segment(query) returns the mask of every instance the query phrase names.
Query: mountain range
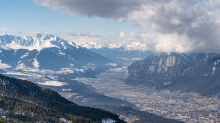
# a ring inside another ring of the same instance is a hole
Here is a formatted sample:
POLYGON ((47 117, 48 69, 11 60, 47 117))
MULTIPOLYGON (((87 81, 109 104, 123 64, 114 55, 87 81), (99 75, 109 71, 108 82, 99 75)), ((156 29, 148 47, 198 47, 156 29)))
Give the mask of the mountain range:
MULTIPOLYGON (((104 96, 95 92, 93 87, 73 80, 78 77, 96 77, 96 75, 108 69, 120 67, 124 64, 123 60, 131 62, 131 61, 125 59, 139 60, 153 53, 148 51, 142 51, 135 49, 126 49, 123 47, 109 48, 98 49, 94 48, 88 49, 71 42, 64 40, 56 36, 48 34, 37 34, 33 36, 25 37, 14 36, 5 34, 0 36, 0 72, 5 75, 9 75, 10 77, 0 75, 1 83, 0 82, 2 97, 2 101, 0 102, 4 108, 2 112, 10 112, 10 116, 8 113, 4 116, 20 121, 49 120, 59 120, 61 114, 66 119, 71 120, 71 117, 75 117, 75 122, 93 122, 100 122, 102 118, 108 118, 118 122, 125 122, 120 120, 117 115, 98 109, 80 106, 69 101, 73 101, 79 104, 88 105, 98 105, 115 107, 116 106, 121 106, 134 107, 134 105, 124 100, 121 100, 104 96), (30 117, 27 112, 20 120, 17 118, 21 115, 12 114, 15 112, 21 112, 21 110, 34 113, 35 112, 37 117, 30 117), (32 109, 36 108, 35 104, 43 107, 37 107, 43 113, 41 114, 32 109), (8 109, 9 103, 7 102, 13 102, 12 109, 8 109), (105 51, 110 51, 105 54, 100 55, 97 53, 105 53, 105 51), (23 78, 23 80, 16 79, 11 77, 23 78), (35 84, 31 83, 25 79, 33 81, 35 84), (22 108, 27 106, 32 110, 22 108), (58 93, 67 98, 68 100, 60 96, 58 93), (52 88, 54 91, 46 88, 52 88), (51 117, 56 117, 55 119, 51 119, 51 117), (21 105, 21 107, 17 107, 17 105, 21 105), (57 112, 51 114, 50 112, 57 112), (43 114, 46 117, 42 117, 43 114), (124 56, 127 58, 122 58, 124 56), (63 107, 65 108, 58 108, 63 107)), ((152 116, 148 122, 154 122, 159 119, 165 122, 176 122, 178 121, 165 119, 152 114, 147 113, 147 115, 152 116)), ((127 107, 121 108, 121 110, 127 107)), ((134 109, 132 112, 136 112, 134 109)), ((115 112, 120 112, 119 110, 115 112)))
POLYGON ((149 49, 145 43, 137 42, 125 42, 113 44, 113 43, 104 44, 98 43, 94 41, 90 41, 92 42, 82 43, 77 43, 76 41, 76 44, 82 47, 84 47, 91 50, 92 51, 98 54, 100 54, 108 58, 118 62, 125 63, 129 63, 129 64, 135 61, 143 59, 150 55, 157 55, 157 53, 147 50, 149 49))
POLYGON ((33 36, 25 37, 14 36, 5 34, 0 37, 0 67, 1 73, 21 78, 35 77, 46 78, 46 80, 55 80, 61 76, 65 76, 70 78, 83 77, 94 77, 98 74, 110 68, 119 67, 120 64, 103 56, 81 47, 72 42, 69 42, 58 37, 50 34, 40 34, 40 33, 33 36))
POLYGON ((160 90, 163 89, 167 89, 175 91, 192 92, 200 93, 202 95, 209 96, 217 94, 220 92, 220 80, 219 76, 220 72, 220 53, 191 53, 187 54, 183 53, 161 53, 157 56, 149 56, 145 59, 140 61, 135 62, 128 67, 128 72, 127 76, 125 80, 127 84, 136 85, 144 85, 152 87, 155 87, 160 90))

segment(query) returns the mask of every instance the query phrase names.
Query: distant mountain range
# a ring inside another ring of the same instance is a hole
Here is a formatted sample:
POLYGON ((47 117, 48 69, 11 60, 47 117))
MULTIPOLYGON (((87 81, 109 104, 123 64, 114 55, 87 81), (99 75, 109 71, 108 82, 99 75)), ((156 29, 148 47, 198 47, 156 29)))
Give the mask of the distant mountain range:
POLYGON ((19 78, 34 77, 41 77, 46 75, 49 80, 55 80, 51 78, 59 78, 65 76, 70 78, 81 77, 95 77, 95 75, 100 73, 107 69, 120 66, 120 64, 103 56, 81 47, 72 42, 69 42, 58 37, 50 34, 36 34, 35 36, 25 37, 14 36, 5 34, 0 36, 0 69, 1 73, 13 76, 19 76, 19 78))
POLYGON ((169 89, 175 91, 179 90, 189 92, 196 92, 202 95, 207 95, 209 96, 214 94, 218 94, 220 91, 220 77, 219 79, 220 71, 220 54, 216 53, 192 53, 188 54, 180 53, 172 53, 168 54, 166 53, 162 53, 157 56, 149 56, 145 59, 141 61, 137 61, 128 67, 128 74, 125 80, 127 84, 138 85, 144 85, 154 87, 158 89, 169 89))
POLYGON ((151 51, 149 51, 149 49, 145 43, 135 42, 118 43, 116 44, 102 44, 92 41, 93 42, 85 43, 77 43, 78 46, 79 44, 82 48, 83 47, 87 48, 94 52, 102 55, 109 58, 110 59, 120 62, 125 63, 131 63, 135 61, 140 60, 147 57, 147 56, 152 55, 156 55, 158 54, 151 51))

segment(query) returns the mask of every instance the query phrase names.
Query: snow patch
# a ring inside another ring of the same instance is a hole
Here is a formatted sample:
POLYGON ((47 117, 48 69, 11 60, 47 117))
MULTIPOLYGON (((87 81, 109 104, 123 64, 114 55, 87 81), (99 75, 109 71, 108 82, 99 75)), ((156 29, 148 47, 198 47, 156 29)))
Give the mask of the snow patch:
POLYGON ((65 42, 61 42, 62 45, 64 49, 67 49, 67 46, 63 43, 65 42))
POLYGON ((74 73, 74 71, 72 69, 68 68, 62 68, 61 70, 54 72, 57 74, 65 74, 74 73))
POLYGON ((94 70, 98 67, 92 66, 83 66, 84 71, 85 70, 89 70, 90 69, 94 70))
POLYGON ((29 52, 25 53, 23 56, 19 57, 22 59, 28 56, 29 54, 29 52))
POLYGON ((116 123, 116 121, 111 119, 102 119, 102 123, 116 123))
POLYGON ((216 67, 217 64, 219 64, 220 60, 218 60, 214 62, 212 72, 212 76, 214 74, 216 67))
POLYGON ((123 46, 126 52, 127 51, 135 51, 133 50, 142 51, 148 51, 149 49, 147 46, 147 44, 139 42, 131 42, 123 44, 123 46))
POLYGON ((60 55, 65 55, 65 53, 59 52, 60 55))
POLYGON ((70 85, 68 84, 63 82, 55 81, 47 81, 45 82, 37 82, 38 84, 52 86, 61 86, 70 85))
POLYGON ((67 120, 64 118, 60 118, 59 120, 65 123, 72 123, 72 122, 67 120))
POLYGON ((8 80, 7 80, 1 80, 0 83, 4 86, 10 83, 9 82, 8 80))
POLYGON ((115 49, 120 48, 124 45, 122 44, 109 44, 108 47, 110 49, 115 49))
MULTIPOLYGON (((16 66, 16 70, 21 69, 25 69, 25 65, 26 64, 22 63, 20 64, 16 66)), ((18 62, 20 63, 20 61, 18 62)))
POLYGON ((142 58, 133 58, 131 59, 136 61, 137 60, 142 60, 142 58))
POLYGON ((70 64, 71 68, 75 65, 74 64, 70 64))
POLYGON ((75 71, 84 73, 84 69, 82 69, 74 68, 73 70, 75 71))
POLYGON ((39 64, 39 63, 35 57, 33 64, 32 62, 32 64, 34 67, 38 69, 40 65, 39 64))
MULTIPOLYGON (((44 76, 33 74, 28 73, 26 74, 27 73, 17 72, 6 72, 8 73, 3 73, 9 75, 14 75, 18 76, 18 75, 22 76, 35 77, 42 77, 44 76)), ((25 77, 25 79, 26 79, 26 78, 25 77)))
POLYGON ((93 48, 98 49, 105 47, 105 45, 103 44, 98 43, 94 41, 86 43, 82 42, 78 42, 76 43, 82 47, 86 47, 85 48, 89 49, 93 48))
POLYGON ((117 66, 117 64, 115 63, 110 63, 105 65, 113 66, 117 66))
POLYGON ((214 72, 216 68, 217 67, 213 66, 212 74, 214 74, 214 72))
POLYGON ((123 57, 115 57, 121 59, 129 61, 128 60, 130 59, 123 57))
POLYGON ((62 91, 71 91, 71 89, 62 89, 62 91))
POLYGON ((4 63, 1 63, 2 60, 0 60, 0 69, 3 69, 12 68, 12 66, 4 63))

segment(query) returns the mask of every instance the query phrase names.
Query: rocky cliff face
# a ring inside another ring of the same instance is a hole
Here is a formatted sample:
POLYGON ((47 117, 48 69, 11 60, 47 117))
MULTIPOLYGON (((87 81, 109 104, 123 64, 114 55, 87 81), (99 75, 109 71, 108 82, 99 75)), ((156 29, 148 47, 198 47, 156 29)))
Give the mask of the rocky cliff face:
POLYGON ((216 54, 215 56, 207 60, 208 61, 201 62, 188 68, 184 70, 180 76, 172 78, 170 84, 165 86, 167 88, 174 91, 179 90, 187 92, 196 92, 202 94, 200 95, 208 96, 220 93, 220 63, 220 54, 216 54))
POLYGON ((185 72, 192 67, 197 65, 201 63, 204 63, 211 59, 217 55, 216 53, 193 53, 189 54, 179 53, 172 53, 168 54, 164 53, 162 53, 157 56, 150 56, 145 59, 141 61, 136 62, 132 64, 128 67, 128 75, 126 79, 125 80, 127 84, 137 85, 140 84, 144 84, 150 86, 163 87, 167 86, 171 84, 173 79, 184 75, 185 72))

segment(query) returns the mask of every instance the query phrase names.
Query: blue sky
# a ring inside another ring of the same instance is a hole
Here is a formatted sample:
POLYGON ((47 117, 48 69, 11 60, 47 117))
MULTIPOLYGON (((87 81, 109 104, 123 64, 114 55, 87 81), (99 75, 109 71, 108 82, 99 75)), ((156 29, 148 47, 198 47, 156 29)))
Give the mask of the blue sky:
MULTIPOLYGON (((59 34, 62 30, 66 30, 78 32, 92 32, 100 34, 103 37, 110 37, 114 36, 123 31, 128 31, 126 32, 134 31, 138 31, 140 27, 133 26, 133 22, 129 21, 125 22, 120 22, 116 20, 112 19, 108 19, 99 17, 88 17, 81 15, 69 15, 68 13, 61 10, 53 10, 49 8, 42 6, 35 5, 32 0, 2 0, 0 6, 0 13, 1 17, 0 21, 1 25, 0 28, 5 28, 13 31, 16 30, 21 33, 10 33, 13 35, 25 36, 29 36, 31 32, 46 32, 56 34, 61 37, 70 40, 75 37, 59 34)), ((6 31, 1 29, 1 33, 9 33, 6 31)))
POLYGON ((0 22, 0 34, 5 33, 13 35, 26 36, 32 35, 37 32, 50 33, 58 36, 69 41, 79 42, 82 43, 94 41, 100 43, 113 43, 140 42, 144 45, 147 45, 150 50, 157 52, 178 52, 182 53, 195 52, 220 52, 220 42, 219 38, 220 28, 220 0, 168 0, 164 1, 158 0, 2 0, 0 6, 0 13, 1 17, 0 22))

